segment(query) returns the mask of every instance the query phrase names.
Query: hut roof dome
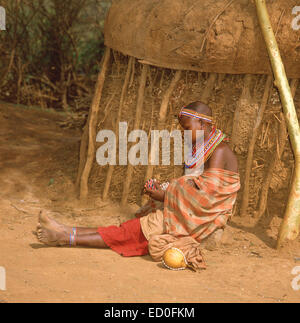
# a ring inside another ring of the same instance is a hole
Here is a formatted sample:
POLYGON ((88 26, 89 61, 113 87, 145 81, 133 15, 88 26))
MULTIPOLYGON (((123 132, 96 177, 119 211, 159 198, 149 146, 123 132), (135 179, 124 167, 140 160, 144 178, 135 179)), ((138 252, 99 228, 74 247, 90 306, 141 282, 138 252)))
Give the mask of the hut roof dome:
MULTIPOLYGON (((114 0, 107 17, 105 24, 105 45, 126 55, 133 56, 147 63, 165 68, 234 74, 271 74, 271 69, 266 49, 258 23, 255 6, 251 1, 245 0, 138 0, 114 0)), ((299 4, 299 0, 268 0, 268 8, 274 30, 277 31, 277 39, 288 76, 294 78, 300 78, 300 31, 292 29, 292 21, 297 17, 291 13, 293 8, 299 4)))

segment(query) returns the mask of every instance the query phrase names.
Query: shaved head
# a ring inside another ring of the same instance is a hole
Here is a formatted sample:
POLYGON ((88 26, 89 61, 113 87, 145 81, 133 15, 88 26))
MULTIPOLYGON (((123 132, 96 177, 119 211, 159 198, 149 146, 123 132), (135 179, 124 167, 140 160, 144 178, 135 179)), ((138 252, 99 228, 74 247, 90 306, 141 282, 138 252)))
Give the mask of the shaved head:
POLYGON ((206 115, 212 117, 212 111, 210 107, 202 102, 198 101, 191 103, 190 104, 186 106, 186 108, 194 111, 198 113, 206 115))

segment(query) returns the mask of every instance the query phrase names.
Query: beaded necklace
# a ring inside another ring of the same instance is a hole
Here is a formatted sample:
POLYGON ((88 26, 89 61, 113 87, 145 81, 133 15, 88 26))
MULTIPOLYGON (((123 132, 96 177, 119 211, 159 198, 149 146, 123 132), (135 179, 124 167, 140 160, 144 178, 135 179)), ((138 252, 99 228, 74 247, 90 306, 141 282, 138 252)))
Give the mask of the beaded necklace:
POLYGON ((213 127, 213 128, 209 136, 209 138, 206 144, 198 144, 198 146, 194 145, 193 144, 192 152, 192 156, 189 160, 185 162, 185 167, 190 169, 195 167, 196 165, 198 166, 200 161, 203 161, 203 164, 209 159, 216 148, 226 137, 226 135, 220 130, 213 127))
MULTIPOLYGON (((213 126, 211 133, 210 133, 208 141, 204 144, 193 145, 192 150, 192 155, 189 160, 185 162, 185 167, 192 169, 197 165, 198 167, 200 161, 203 161, 203 164, 209 159, 216 148, 224 139, 229 140, 224 133, 220 130, 213 126)), ((189 109, 183 106, 179 114, 179 119, 183 116, 203 120, 209 123, 213 123, 213 118, 209 116, 205 115, 189 109)))

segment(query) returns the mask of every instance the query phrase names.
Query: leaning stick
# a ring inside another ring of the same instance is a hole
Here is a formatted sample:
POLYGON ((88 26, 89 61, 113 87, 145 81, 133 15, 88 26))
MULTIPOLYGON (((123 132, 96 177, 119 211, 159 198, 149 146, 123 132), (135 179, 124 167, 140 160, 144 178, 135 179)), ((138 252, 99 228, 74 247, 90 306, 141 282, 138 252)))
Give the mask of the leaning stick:
POLYGON ((132 61, 132 71, 130 79, 129 88, 131 88, 133 84, 134 80, 135 72, 135 58, 133 58, 132 61))
POLYGON ((274 171, 276 165, 280 160, 285 147, 286 140, 287 134, 286 128, 286 124, 284 120, 284 116, 282 115, 281 117, 279 129, 278 139, 279 145, 278 143, 279 148, 275 150, 275 156, 273 156, 268 166, 268 171, 262 188, 260 200, 259 209, 257 213, 256 212, 255 217, 260 218, 265 212, 267 208, 268 194, 272 179, 274 171))
POLYGON ((280 95, 289 135, 295 158, 295 167, 291 189, 284 217, 280 230, 277 243, 277 247, 278 249, 285 240, 295 240, 299 234, 300 224, 300 153, 300 129, 294 102, 287 78, 284 66, 281 57, 277 42, 273 31, 268 12, 265 0, 255 0, 258 18, 260 25, 266 44, 272 67, 275 77, 275 84, 278 88, 280 95))
POLYGON ((86 161, 85 166, 83 170, 80 182, 80 199, 86 199, 88 195, 88 181, 90 173, 95 156, 95 147, 96 129, 97 117, 100 105, 105 78, 109 63, 110 57, 110 48, 106 47, 103 63, 101 70, 99 73, 94 96, 93 100, 91 105, 90 114, 88 129, 88 135, 89 133, 88 140, 88 148, 86 161))
POLYGON ((250 140, 248 151, 244 184, 243 197, 241 209, 241 216, 245 216, 248 207, 249 199, 249 187, 251 171, 252 167, 253 157, 255 145, 257 138, 261 125, 266 107, 268 102, 269 97, 272 86, 272 76, 268 76, 266 81, 264 93, 260 109, 257 116, 253 131, 253 134, 250 140))
POLYGON ((163 69, 161 76, 160 83, 160 87, 162 90, 164 78, 165 73, 165 69, 163 69))
POLYGON ((177 70, 172 80, 170 85, 165 94, 162 100, 162 101, 159 114, 159 120, 160 124, 163 124, 165 121, 168 109, 170 98, 173 92, 181 77, 182 72, 179 70, 177 70))
MULTIPOLYGON (((88 141, 89 131, 89 127, 91 111, 91 107, 90 107, 87 121, 84 127, 82 136, 81 141, 79 159, 79 165, 77 175, 77 177, 75 185, 76 191, 80 191, 80 187, 81 179, 83 171, 86 161, 87 153, 88 141)), ((103 66, 104 57, 103 55, 99 66, 103 66)), ((49 83, 47 79, 46 81, 47 85, 49 83)))
MULTIPOLYGON (((260 200, 259 207, 259 211, 257 212, 255 217, 260 218, 265 212, 267 207, 268 195, 269 190, 272 179, 276 165, 280 160, 286 144, 286 125, 285 120, 281 117, 278 139, 279 143, 278 147, 275 152, 275 156, 271 159, 269 166, 268 164, 268 169, 267 174, 265 178, 264 183, 262 187, 260 200)), ((291 81, 291 88, 292 96, 294 97, 297 89, 298 83, 298 81, 299 80, 295 79, 291 81)))
MULTIPOLYGON (((116 142, 118 142, 119 132, 119 124, 121 120, 121 117, 124 103, 125 95, 127 92, 130 77, 132 69, 134 57, 130 57, 128 63, 128 65, 126 74, 122 90, 119 106, 115 129, 116 138, 116 142)), ((103 200, 106 200, 109 190, 111 182, 114 169, 114 165, 109 165, 105 184, 103 194, 103 200)))
POLYGON ((210 73, 204 90, 200 98, 203 103, 208 103, 207 100, 208 100, 210 96, 214 86, 217 79, 217 74, 215 73, 210 73))
MULTIPOLYGON (((143 107, 144 102, 144 98, 146 83, 149 65, 143 65, 142 67, 142 71, 140 80, 140 84, 138 94, 136 113, 134 128, 136 130, 137 130, 140 124, 143 107)), ((133 165, 129 164, 128 164, 126 177, 122 195, 121 206, 125 206, 127 202, 130 189, 131 182, 133 174, 133 165)))
POLYGON ((253 77, 253 75, 249 74, 245 74, 244 79, 244 83, 242 92, 236 108, 234 114, 233 127, 231 135, 231 140, 230 144, 232 149, 235 149, 239 141, 240 135, 239 129, 240 125, 240 121, 241 109, 242 109, 246 103, 248 108, 250 97, 251 99, 250 90, 251 84, 253 77))
POLYGON ((80 147, 79 166, 77 174, 77 177, 75 185, 77 192, 80 188, 80 185, 82 174, 86 160, 87 151, 88 139, 88 128, 90 117, 90 113, 89 113, 87 121, 84 127, 82 136, 81 141, 80 147))
MULTIPOLYGON (((162 102, 160 108, 158 124, 158 128, 161 130, 163 127, 166 119, 170 98, 171 96, 182 75, 182 71, 178 70, 175 74, 170 84, 163 97, 162 102)), ((145 176, 145 181, 146 181, 151 178, 153 174, 154 167, 150 162, 147 168, 145 176)), ((157 148, 155 144, 151 145, 151 151, 150 151, 148 160, 150 161, 153 154, 156 150, 157 148)), ((142 200, 142 204, 146 203, 147 197, 143 196, 142 200)))
POLYGON ((120 73, 120 62, 117 56, 118 56, 117 52, 113 50, 112 51, 112 55, 113 53, 114 60, 117 66, 117 73, 119 74, 117 74, 119 77, 120 73))

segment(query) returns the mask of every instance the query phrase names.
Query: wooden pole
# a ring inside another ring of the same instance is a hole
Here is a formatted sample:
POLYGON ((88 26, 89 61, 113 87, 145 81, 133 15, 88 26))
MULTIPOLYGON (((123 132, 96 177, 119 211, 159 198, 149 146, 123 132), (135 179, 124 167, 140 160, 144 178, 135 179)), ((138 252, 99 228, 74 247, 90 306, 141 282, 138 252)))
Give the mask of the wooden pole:
POLYGON ((241 215, 242 217, 246 215, 249 201, 249 188, 250 178, 252 167, 253 158, 255 145, 264 114, 268 102, 271 86, 272 88, 272 77, 268 75, 265 87, 264 94, 254 127, 252 136, 250 140, 248 151, 244 184, 243 197, 241 209, 241 215))
MULTIPOLYGON (((122 90, 119 107, 115 130, 116 138, 116 142, 118 142, 119 134, 119 124, 121 120, 122 111, 124 103, 125 95, 127 91, 130 77, 132 69, 134 57, 130 57, 128 63, 128 65, 126 74, 122 90)), ((114 169, 114 165, 109 165, 105 184, 103 194, 103 200, 106 200, 109 190, 111 182, 114 169)))
POLYGON ((278 145, 279 149, 275 148, 274 155, 273 154, 267 168, 267 174, 264 180, 261 192, 259 207, 259 209, 255 216, 257 218, 258 218, 262 217, 267 209, 267 205, 269 189, 271 184, 274 172, 276 165, 280 160, 285 147, 286 139, 287 137, 286 124, 282 114, 281 118, 281 122, 279 126, 278 133, 278 145))
MULTIPOLYGON (((183 71, 177 70, 168 88, 165 93, 161 103, 159 115, 158 126, 159 130, 161 130, 164 126, 168 109, 170 98, 173 92, 181 77, 183 71)), ((152 146, 151 144, 151 151, 149 154, 149 164, 146 171, 145 178, 145 182, 152 177, 153 173, 154 167, 150 162, 150 158, 154 152, 157 148, 154 143, 152 146)), ((143 204, 147 201, 147 197, 143 196, 142 200, 142 204, 143 204)))
POLYGON ((291 143, 295 158, 295 169, 290 193, 284 217, 280 230, 277 243, 277 247, 278 249, 285 240, 295 240, 299 234, 300 220, 300 137, 300 131, 299 124, 293 99, 278 46, 272 27, 269 16, 265 0, 255 0, 258 18, 265 41, 275 78, 275 84, 279 91, 283 107, 283 110, 291 143))
POLYGON ((210 73, 204 90, 202 94, 200 99, 203 103, 208 104, 208 102, 207 102, 210 96, 214 86, 217 79, 217 74, 215 73, 210 73))
POLYGON ((87 121, 84 127, 83 132, 81 139, 80 150, 79 160, 79 164, 76 182, 75 186, 77 191, 81 190, 80 189, 80 185, 82 174, 86 161, 87 152, 88 140, 88 132, 90 116, 90 113, 89 113, 87 121))
POLYGON ((129 88, 131 88, 133 84, 135 75, 135 60, 136 62, 135 58, 133 58, 132 63, 132 71, 130 79, 129 88))
POLYGON ((171 82, 171 83, 164 96, 161 104, 159 116, 159 122, 163 125, 165 121, 168 109, 169 101, 172 94, 181 77, 182 72, 179 70, 177 70, 171 82))
MULTIPOLYGON (((136 113, 134 128, 137 131, 140 125, 140 124, 143 107, 144 102, 144 98, 146 83, 148 71, 148 65, 142 65, 142 70, 138 95, 136 113)), ((133 166, 134 165, 128 164, 127 168, 127 172, 124 185, 122 196, 121 205, 125 206, 127 202, 130 189, 131 182, 133 174, 133 166)))
MULTIPOLYGON (((85 166, 87 155, 88 142, 89 132, 89 127, 91 111, 91 107, 90 107, 88 115, 87 121, 83 129, 83 132, 81 140, 80 151, 79 160, 79 164, 75 186, 77 191, 80 192, 81 177, 82 177, 83 170, 85 166)), ((99 66, 103 66, 104 59, 104 55, 103 55, 99 66)))
POLYGON ((232 130, 230 144, 232 149, 237 150, 236 148, 238 148, 238 152, 240 152, 241 144, 241 127, 240 118, 243 116, 241 115, 250 109, 250 108, 253 109, 253 106, 251 92, 250 90, 253 79, 253 75, 249 74, 245 74, 243 78, 243 89, 241 95, 234 113, 233 127, 232 130))
POLYGON ((110 58, 110 48, 106 47, 104 56, 103 63, 101 70, 99 73, 94 96, 91 106, 90 113, 88 128, 88 145, 87 156, 85 166, 83 170, 80 182, 80 199, 86 199, 88 195, 88 181, 93 162, 95 158, 95 144, 96 134, 97 118, 101 100, 103 88, 108 67, 110 58))
MULTIPOLYGON (((260 218, 265 212, 267 208, 268 194, 271 183, 276 165, 280 160, 286 144, 287 139, 286 136, 287 132, 286 128, 286 124, 285 120, 281 118, 281 123, 279 129, 278 139, 279 143, 279 150, 274 152, 274 156, 272 156, 270 162, 268 166, 267 174, 264 180, 263 186, 262 187, 260 201, 259 205, 259 209, 255 217, 260 218)), ((298 81, 299 80, 295 79, 291 81, 291 89, 293 97, 295 96, 296 90, 298 85, 298 81)))

